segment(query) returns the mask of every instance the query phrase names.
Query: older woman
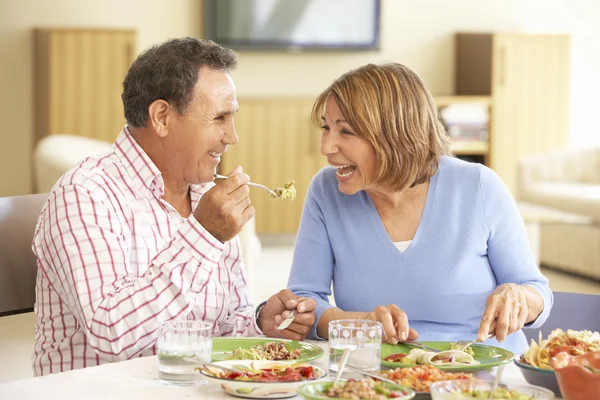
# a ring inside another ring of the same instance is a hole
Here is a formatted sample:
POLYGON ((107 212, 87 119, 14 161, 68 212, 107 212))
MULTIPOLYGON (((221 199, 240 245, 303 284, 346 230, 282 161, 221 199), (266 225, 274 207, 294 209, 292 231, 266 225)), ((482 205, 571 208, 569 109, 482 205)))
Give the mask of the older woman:
POLYGON ((330 164, 313 178, 306 198, 288 286, 298 295, 311 297, 317 300, 317 319, 310 336, 327 338, 328 321, 350 317, 382 321, 387 342, 393 343, 412 339, 450 341, 478 338, 485 341, 490 333, 496 336, 487 343, 505 342, 502 346, 520 353, 528 346, 521 330, 525 325, 536 327, 545 322, 553 301, 547 279, 539 272, 529 248, 525 229, 517 207, 507 188, 493 171, 483 165, 462 161, 449 155, 449 144, 432 97, 418 76, 404 65, 393 64, 367 65, 344 74, 319 96, 313 108, 312 117, 322 128, 321 151, 330 164), (332 283, 336 307, 327 302, 332 283))

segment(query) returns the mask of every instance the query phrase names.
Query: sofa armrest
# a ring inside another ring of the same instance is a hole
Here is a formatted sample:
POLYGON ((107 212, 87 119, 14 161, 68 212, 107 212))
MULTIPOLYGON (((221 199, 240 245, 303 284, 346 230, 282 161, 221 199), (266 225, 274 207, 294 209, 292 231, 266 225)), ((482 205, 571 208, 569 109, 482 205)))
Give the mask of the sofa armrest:
POLYGON ((520 160, 518 167, 518 191, 519 195, 524 193, 525 188, 534 183, 541 182, 564 182, 594 184, 600 184, 600 148, 591 148, 587 149, 570 149, 547 154, 526 157, 520 160))

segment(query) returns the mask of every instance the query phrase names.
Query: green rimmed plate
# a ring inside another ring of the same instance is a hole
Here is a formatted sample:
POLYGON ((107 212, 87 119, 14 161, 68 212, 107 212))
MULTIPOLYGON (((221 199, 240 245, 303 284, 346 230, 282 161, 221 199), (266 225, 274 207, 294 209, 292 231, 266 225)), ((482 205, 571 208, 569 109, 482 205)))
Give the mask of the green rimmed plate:
MULTIPOLYGON (((334 382, 326 381, 320 381, 322 382, 309 383, 302 385, 298 390, 298 395, 308 400, 330 400, 333 398, 323 395, 323 392, 332 386, 334 382)), ((382 386, 386 389, 396 391, 404 392, 405 396, 395 397, 387 397, 387 399, 402 400, 407 400, 415 398, 415 393, 413 390, 400 385, 393 385, 389 383, 382 383, 382 386)), ((345 381, 340 380, 340 384, 345 381)))
POLYGON ((258 345, 263 345, 268 342, 284 342, 288 350, 295 349, 300 349, 300 357, 289 362, 306 362, 318 359, 323 356, 324 350, 317 345, 311 343, 263 337, 218 337, 212 339, 212 361, 223 361, 237 348, 249 349, 258 345))
MULTIPOLYGON (((497 347, 480 344, 474 344, 470 346, 474 352, 474 358, 481 364, 452 366, 436 365, 437 368, 447 371, 478 371, 488 369, 502 364, 506 364, 512 361, 514 357, 513 353, 507 350, 497 347)), ((388 356, 399 353, 407 353, 416 347, 403 343, 398 343, 397 345, 383 344, 381 350, 381 365, 391 368, 406 367, 415 366, 413 365, 405 364, 383 360, 388 356)), ((421 344, 441 351, 450 350, 451 342, 418 342, 421 344)))

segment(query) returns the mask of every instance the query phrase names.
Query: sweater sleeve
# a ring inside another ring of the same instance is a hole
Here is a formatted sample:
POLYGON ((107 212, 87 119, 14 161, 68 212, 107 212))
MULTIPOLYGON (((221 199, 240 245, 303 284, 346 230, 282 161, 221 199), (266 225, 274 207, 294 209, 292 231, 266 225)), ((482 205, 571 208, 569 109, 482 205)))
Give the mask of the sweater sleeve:
POLYGON ((323 211, 324 201, 323 174, 321 173, 314 178, 309 187, 304 206, 299 229, 296 241, 292 267, 287 287, 297 295, 315 299, 317 306, 315 311, 316 321, 307 337, 313 339, 320 339, 317 334, 316 329, 319 320, 324 311, 333 306, 328 302, 328 297, 331 293, 331 286, 333 274, 334 257, 328 234, 323 211))
POLYGON ((483 165, 480 169, 480 182, 482 194, 484 216, 488 231, 488 258, 498 284, 514 283, 535 288, 543 298, 544 306, 543 310, 536 320, 526 326, 529 328, 536 328, 542 325, 547 318, 553 303, 553 294, 549 287, 549 280, 542 275, 534 260, 523 221, 516 203, 509 191, 496 173, 483 165))

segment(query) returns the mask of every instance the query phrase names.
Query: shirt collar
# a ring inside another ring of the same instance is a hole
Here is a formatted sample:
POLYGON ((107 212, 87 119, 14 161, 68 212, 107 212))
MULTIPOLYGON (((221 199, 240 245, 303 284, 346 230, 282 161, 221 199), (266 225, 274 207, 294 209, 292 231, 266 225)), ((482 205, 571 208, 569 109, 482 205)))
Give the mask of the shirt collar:
MULTIPOLYGON (((130 133, 126 125, 119 135, 113 146, 115 153, 125 167, 126 172, 130 177, 133 183, 133 189, 144 194, 152 193, 156 198, 160 199, 164 194, 164 182, 160 171, 145 152, 138 144, 130 133)), ((190 189, 192 208, 195 209, 202 195, 215 185, 212 181, 207 183, 197 184, 190 185, 190 189)))
POLYGON ((164 193, 164 183, 160 171, 145 152, 135 140, 128 130, 127 126, 125 126, 114 143, 114 151, 125 167, 126 172, 130 177, 133 183, 133 189, 137 192, 147 194, 151 192, 159 199, 164 193))

